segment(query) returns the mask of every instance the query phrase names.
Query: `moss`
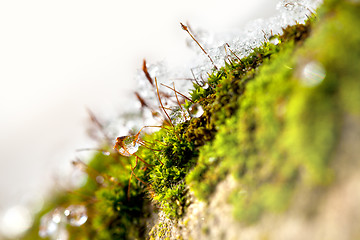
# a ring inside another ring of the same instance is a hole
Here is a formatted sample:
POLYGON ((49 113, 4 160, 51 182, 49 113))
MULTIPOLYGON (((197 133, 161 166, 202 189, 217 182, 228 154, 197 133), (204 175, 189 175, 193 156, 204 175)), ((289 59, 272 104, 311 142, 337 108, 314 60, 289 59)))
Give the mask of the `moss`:
MULTIPOLYGON (((208 75, 208 88, 195 84, 191 94, 192 101, 200 104, 204 110, 203 115, 172 127, 165 124, 161 130, 150 135, 142 136, 148 147, 141 147, 134 156, 124 157, 116 153, 106 156, 97 153, 90 162, 87 171, 89 176, 85 185, 71 193, 59 194, 39 215, 25 239, 33 239, 37 232, 40 216, 56 206, 64 206, 76 203, 87 204, 89 220, 82 228, 68 227, 72 239, 142 239, 147 237, 146 222, 152 213, 161 210, 170 218, 175 219, 182 217, 189 203, 188 194, 190 189, 198 198, 206 201, 210 199, 218 184, 231 173, 238 183, 230 197, 236 218, 245 223, 254 223, 267 213, 280 213, 286 210, 299 186, 311 189, 325 188, 331 184, 334 177, 331 161, 344 114, 360 115, 360 87, 359 80, 360 32, 352 27, 360 24, 359 6, 352 2, 326 1, 317 18, 312 16, 306 23, 285 28, 282 36, 275 36, 282 42, 278 45, 266 42, 241 61, 236 58, 230 60, 220 69, 208 75), (304 66, 315 61, 326 73, 326 77, 316 85, 311 86, 304 84, 302 74, 304 66), (95 178, 101 174, 105 179, 104 183, 98 183, 95 178)), ((169 224, 159 223, 149 234, 150 238, 169 239, 169 224)), ((192 103, 188 101, 184 106, 188 109, 192 103)), ((113 147, 104 145, 105 150, 113 147)))
MULTIPOLYGON (((235 172, 244 173, 246 166, 246 160, 240 161, 242 155, 247 156, 255 151, 255 147, 252 143, 254 138, 254 132, 256 120, 254 104, 254 100, 259 96, 256 90, 248 90, 254 76, 256 81, 260 77, 256 77, 253 72, 250 77, 246 75, 241 78, 229 80, 223 82, 218 93, 219 99, 226 99, 224 104, 234 106, 228 113, 224 112, 230 108, 220 108, 219 116, 227 116, 228 119, 225 124, 225 118, 217 121, 219 130, 214 141, 207 144, 209 145, 201 149, 198 166, 188 175, 188 182, 198 194, 197 196, 203 198, 207 198, 210 193, 214 190, 218 182, 223 179, 229 171, 233 168, 235 172), (240 121, 244 121, 239 130, 240 133, 244 133, 243 136, 237 134, 235 125, 240 121), (236 159, 237 163, 233 164, 227 159, 236 159), (240 105, 240 113, 234 114, 240 105), (240 150, 239 145, 239 139, 243 144, 240 150), (201 194, 198 188, 202 188, 204 190, 201 194), (254 95, 247 97, 243 95, 254 94, 254 95), (235 89, 235 94, 231 89, 235 89), (226 102, 231 100, 231 104, 226 102), (240 117, 239 114, 244 115, 240 117)), ((267 106, 273 103, 271 99, 266 100, 265 98, 260 101, 264 104, 268 104, 263 109, 270 114, 267 110, 267 106)), ((262 139, 262 146, 271 140, 265 140, 271 136, 267 135, 262 139)), ((263 122, 269 126, 276 127, 272 122, 263 122)), ((260 86, 265 87, 265 82, 257 81, 260 86)), ((271 119, 264 116, 265 120, 268 121, 271 119)), ((282 55, 286 56, 290 53, 286 52, 282 55)), ((258 72, 262 75, 263 68, 258 72)), ((272 134, 276 135, 275 128, 272 134)), ((279 60, 283 64, 283 59, 279 60)), ((271 59, 273 62, 278 60, 271 59)), ((274 70, 270 68, 269 72, 274 70)), ((269 45, 264 45, 265 48, 269 45)), ((256 56, 256 53, 251 56, 256 56)), ((278 52, 279 48, 275 51, 278 52)))
POLYGON ((359 69, 354 62, 358 61, 359 53, 358 49, 359 31, 354 32, 352 27, 348 34, 346 26, 359 22, 358 10, 348 3, 339 4, 336 15, 332 11, 325 15, 326 21, 317 23, 311 37, 307 40, 311 24, 289 26, 280 38, 283 42, 279 54, 272 55, 270 62, 261 66, 255 78, 247 83, 244 91, 238 101, 238 112, 220 126, 214 141, 200 151, 199 163, 186 179, 198 197, 207 200, 217 184, 230 171, 237 179, 239 186, 232 196, 236 217, 248 223, 254 223, 266 212, 278 212, 286 209, 297 186, 304 184, 311 189, 330 184, 333 178, 333 172, 330 166, 330 160, 335 147, 341 121, 341 117, 344 111, 358 115, 358 103, 357 99, 360 94, 358 81, 359 69), (319 63, 326 71, 326 78, 316 86, 309 87, 302 84, 301 70, 309 61, 319 63), (345 86, 353 86, 352 91, 345 86), (208 159, 217 159, 214 163, 208 159))

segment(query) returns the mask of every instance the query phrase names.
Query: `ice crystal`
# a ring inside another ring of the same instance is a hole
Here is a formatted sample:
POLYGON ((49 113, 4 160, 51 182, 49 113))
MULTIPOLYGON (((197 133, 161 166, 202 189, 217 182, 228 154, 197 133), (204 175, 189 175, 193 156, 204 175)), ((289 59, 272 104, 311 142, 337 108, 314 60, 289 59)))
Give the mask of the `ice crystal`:
POLYGON ((171 108, 170 116, 169 114, 172 123, 175 125, 182 123, 188 120, 189 119, 189 115, 187 111, 184 109, 178 106, 174 107, 171 108))
MULTIPOLYGON (((216 35, 210 32, 188 26, 189 29, 201 44, 213 60, 217 68, 224 66, 226 60, 229 56, 234 57, 229 49, 240 58, 248 56, 256 47, 260 47, 263 42, 268 41, 276 45, 280 41, 272 36, 282 33, 283 29, 289 25, 293 25, 297 23, 302 23, 311 16, 322 2, 322 0, 280 0, 277 5, 277 15, 266 19, 258 19, 251 22, 241 29, 233 32, 223 33, 220 35, 216 35)), ((161 85, 163 84, 172 88, 174 81, 177 91, 187 95, 194 82, 204 87, 208 87, 207 81, 208 75, 213 71, 214 66, 207 57, 193 40, 189 38, 186 43, 191 48, 197 52, 198 56, 182 69, 176 72, 163 62, 151 63, 144 63, 147 69, 149 76, 153 79, 157 79, 159 86, 159 93, 165 108, 172 109, 178 105, 174 91, 161 85)), ((125 123, 112 125, 114 132, 120 132, 120 129, 126 129, 127 132, 131 129, 137 129, 145 125, 159 125, 164 121, 165 117, 159 106, 159 102, 155 85, 149 81, 143 70, 138 70, 136 76, 137 86, 136 90, 139 95, 146 104, 146 106, 138 105, 132 108, 131 112, 136 114, 132 117, 124 120, 125 123)), ((180 116, 177 111, 170 114, 180 116)))
MULTIPOLYGON (((254 48, 259 47, 264 41, 268 41, 271 36, 282 33, 282 29, 289 25, 292 25, 296 23, 304 23, 315 10, 322 2, 321 0, 297 0, 293 1, 285 0, 281 0, 277 5, 278 14, 276 16, 266 19, 257 19, 247 24, 241 31, 229 33, 225 36, 213 37, 209 38, 211 43, 207 43, 205 38, 202 39, 201 43, 206 45, 209 54, 214 60, 216 66, 219 67, 223 66, 225 60, 229 53, 225 49, 226 42, 238 57, 243 58, 250 54, 254 48)), ((200 80, 206 78, 208 72, 211 72, 213 66, 206 56, 199 55, 199 59, 200 65, 193 67, 195 78, 200 80)))
POLYGON ((65 209, 64 214, 67 218, 68 223, 72 226, 80 226, 84 224, 87 220, 88 219, 87 210, 85 206, 81 205, 72 205, 65 209))

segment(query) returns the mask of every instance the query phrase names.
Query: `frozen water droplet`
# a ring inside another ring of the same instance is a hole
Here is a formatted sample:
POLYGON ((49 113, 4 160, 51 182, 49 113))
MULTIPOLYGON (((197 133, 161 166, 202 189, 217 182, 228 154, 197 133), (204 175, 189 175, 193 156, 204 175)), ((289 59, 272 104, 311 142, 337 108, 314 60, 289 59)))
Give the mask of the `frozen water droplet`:
POLYGON ((212 163, 216 161, 218 159, 214 157, 210 157, 208 160, 209 163, 212 163))
POLYGON ((69 234, 67 230, 66 229, 65 225, 60 225, 60 226, 56 234, 52 237, 50 238, 53 240, 68 240, 69 238, 69 234))
POLYGON ((53 210, 52 215, 52 221, 56 223, 59 223, 63 221, 64 219, 64 217, 62 211, 64 209, 60 208, 57 208, 53 210))
POLYGON ((123 137, 118 137, 117 140, 116 146, 118 151, 121 155, 129 157, 138 151, 139 145, 138 141, 137 136, 121 136, 123 137))
POLYGON ((301 83, 304 85, 308 87, 312 87, 317 85, 321 83, 325 77, 326 76, 326 72, 322 64, 316 61, 312 61, 304 65, 301 74, 301 83))
POLYGON ((43 238, 47 237, 51 237, 51 239, 56 239, 58 238, 53 238, 58 234, 60 226, 64 219, 64 215, 62 213, 62 209, 60 208, 56 208, 56 209, 48 213, 41 218, 40 223, 39 232, 39 236, 43 238))
POLYGON ((110 154, 110 152, 106 151, 102 151, 102 154, 106 156, 109 156, 110 154))
POLYGON ((207 83, 206 83, 201 87, 206 90, 207 89, 209 88, 209 84, 207 83))
POLYGON ((87 220, 88 219, 87 210, 85 206, 81 205, 70 205, 64 212, 64 214, 67 218, 68 223, 72 226, 80 226, 84 224, 87 220))
POLYGON ((196 118, 201 116, 204 112, 203 108, 202 107, 199 103, 195 103, 191 105, 189 109, 190 115, 192 118, 196 118))
POLYGON ((269 42, 272 44, 277 45, 281 42, 280 41, 277 36, 271 36, 269 39, 269 42))
POLYGON ((270 42, 271 44, 278 45, 279 43, 280 42, 278 38, 273 38, 275 39, 271 39, 270 42))
POLYGON ((172 110, 170 114, 169 114, 171 121, 174 125, 180 124, 184 122, 189 118, 189 114, 180 107, 172 107, 171 110, 172 110))
POLYGON ((96 182, 99 184, 103 184, 105 180, 104 177, 99 175, 99 176, 96 177, 96 182))
POLYGON ((44 238, 50 236, 56 232, 58 228, 58 224, 52 221, 52 217, 47 214, 42 217, 40 223, 39 233, 38 233, 41 238, 44 238))

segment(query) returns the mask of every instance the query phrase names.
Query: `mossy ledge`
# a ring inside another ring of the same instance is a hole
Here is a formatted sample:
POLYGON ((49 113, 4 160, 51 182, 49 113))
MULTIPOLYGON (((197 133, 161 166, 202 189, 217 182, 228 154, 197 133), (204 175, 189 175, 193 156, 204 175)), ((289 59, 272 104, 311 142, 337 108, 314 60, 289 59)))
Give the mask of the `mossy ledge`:
MULTIPOLYGON (((23 239, 37 239, 41 216, 54 208, 74 204, 85 204, 88 210, 89 220, 81 227, 67 226, 70 239, 240 239, 353 239, 360 238, 360 231, 357 224, 360 217, 359 196, 360 184, 359 157, 360 151, 360 32, 360 4, 356 1, 345 1, 329 0, 304 24, 298 24, 285 28, 281 36, 272 36, 280 42, 276 45, 267 40, 241 61, 235 57, 227 61, 225 66, 209 75, 207 89, 195 84, 190 94, 192 101, 201 105, 204 110, 203 115, 172 127, 166 126, 159 131, 142 137, 147 143, 152 143, 150 148, 141 147, 136 154, 141 160, 132 174, 132 167, 136 165, 134 156, 125 157, 113 152, 108 156, 98 153, 90 161, 87 170, 89 176, 84 186, 71 192, 59 192, 37 216, 34 225, 23 239), (96 180, 97 174, 104 176, 104 183, 96 180), (344 224, 337 224, 340 217, 344 224)), ((107 144, 101 144, 101 149, 112 149, 107 144)), ((185 109, 191 106, 190 101, 184 104, 185 109)))

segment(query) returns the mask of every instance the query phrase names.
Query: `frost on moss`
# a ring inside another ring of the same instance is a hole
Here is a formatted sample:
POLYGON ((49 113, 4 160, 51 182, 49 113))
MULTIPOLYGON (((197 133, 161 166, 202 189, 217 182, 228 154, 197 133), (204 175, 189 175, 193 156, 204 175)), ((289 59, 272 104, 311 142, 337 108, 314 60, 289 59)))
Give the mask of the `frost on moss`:
MULTIPOLYGON (((359 63, 360 49, 360 31, 352 27, 360 24, 359 5, 351 2, 327 1, 317 16, 310 19, 304 24, 299 24, 286 28, 281 36, 273 36, 281 42, 276 45, 268 41, 241 60, 234 56, 220 69, 209 74, 206 87, 195 83, 191 94, 191 100, 184 103, 183 108, 189 109, 193 101, 202 106, 204 113, 199 117, 189 119, 173 127, 164 123, 158 132, 141 136, 149 146, 139 148, 135 156, 124 157, 115 152, 107 156, 97 153, 90 162, 87 171, 89 178, 84 186, 69 193, 61 193, 40 213, 39 217, 54 207, 78 203, 87 204, 89 220, 82 228, 69 227, 70 239, 142 239, 148 237, 149 220, 161 210, 170 219, 180 219, 191 203, 188 195, 189 191, 194 192, 196 197, 205 201, 209 200, 220 182, 230 174, 236 179, 237 185, 229 200, 233 204, 236 218, 245 223, 254 223, 267 213, 279 213, 285 211, 299 189, 323 189, 330 186, 336 175, 331 162, 343 116, 347 114, 360 115, 359 63), (104 181, 98 181, 99 174, 104 181)), ((38 217, 33 227, 24 239, 34 239, 37 234, 39 222, 38 217)), ((160 222, 158 229, 159 239, 168 234, 160 222)), ((104 145, 105 150, 113 147, 104 145)))
MULTIPOLYGON (((199 163, 186 179, 199 198, 208 199, 218 182, 228 173, 232 173, 237 179, 239 186, 231 197, 235 210, 235 217, 249 223, 257 221, 265 211, 278 212, 286 209, 297 187, 304 185, 309 189, 313 189, 330 184, 334 177, 334 172, 331 168, 332 155, 336 145, 342 118, 346 114, 359 114, 359 68, 357 63, 359 59, 359 31, 351 27, 353 23, 359 23, 359 8, 353 4, 338 2, 335 8, 321 12, 310 38, 298 45, 291 42, 284 44, 279 54, 273 55, 270 62, 261 66, 255 79, 246 84, 246 89, 238 101, 239 111, 221 126, 215 140, 200 150, 199 163), (304 72, 307 65, 315 62, 320 67, 321 72, 315 69, 313 75, 327 73, 316 84, 310 86, 304 83, 304 72)), ((299 31, 308 36, 309 32, 303 25, 286 29, 280 39, 288 39, 299 40, 299 31)))

